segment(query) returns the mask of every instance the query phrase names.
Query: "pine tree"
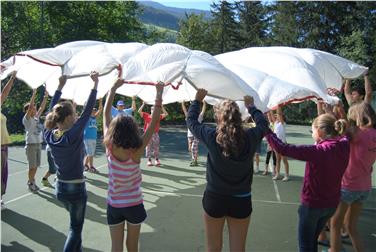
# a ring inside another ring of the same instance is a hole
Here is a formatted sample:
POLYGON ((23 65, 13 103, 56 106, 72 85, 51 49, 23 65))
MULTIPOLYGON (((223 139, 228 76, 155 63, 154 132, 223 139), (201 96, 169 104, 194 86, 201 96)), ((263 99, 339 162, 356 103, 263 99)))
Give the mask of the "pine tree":
POLYGON ((213 35, 214 43, 215 41, 213 50, 217 53, 222 53, 242 48, 239 45, 240 38, 239 33, 239 26, 236 20, 236 15, 235 8, 234 4, 230 3, 226 1, 222 1, 218 3, 213 2, 211 6, 212 10, 211 11, 213 18, 211 25, 211 31, 213 35))

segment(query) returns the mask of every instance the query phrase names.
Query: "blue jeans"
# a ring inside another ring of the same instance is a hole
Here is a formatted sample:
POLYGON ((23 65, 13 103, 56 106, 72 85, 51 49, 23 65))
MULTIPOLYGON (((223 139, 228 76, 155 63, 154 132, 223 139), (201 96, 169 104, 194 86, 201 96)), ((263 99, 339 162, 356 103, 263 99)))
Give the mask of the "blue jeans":
POLYGON ((302 204, 298 209, 299 223, 298 229, 299 249, 300 252, 317 252, 317 240, 320 233, 323 229, 325 225, 335 212, 337 208, 311 208, 302 204))
POLYGON ((56 196, 58 200, 62 202, 64 206, 70 215, 70 228, 64 247, 64 252, 82 251, 82 240, 81 235, 83 227, 86 207, 87 201, 87 194, 86 190, 85 183, 67 183, 58 181, 56 184, 56 196))

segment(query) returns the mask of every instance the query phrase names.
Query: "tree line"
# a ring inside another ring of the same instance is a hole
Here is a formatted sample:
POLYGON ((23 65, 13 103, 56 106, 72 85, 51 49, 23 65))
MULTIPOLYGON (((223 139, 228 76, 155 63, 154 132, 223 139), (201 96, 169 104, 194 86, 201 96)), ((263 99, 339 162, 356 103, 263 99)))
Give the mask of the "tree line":
MULTIPOLYGON (((336 54, 371 68, 370 74, 371 82, 375 84, 376 36, 376 5, 371 2, 341 2, 333 1, 311 2, 304 1, 288 2, 274 2, 268 3, 249 1, 222 1, 211 4, 212 19, 206 19, 201 15, 190 14, 180 21, 180 29, 175 42, 191 49, 205 51, 213 55, 255 46, 289 46, 301 48, 312 48, 336 54)), ((48 1, 30 2, 19 2, 1 1, 1 62, 19 51, 57 46, 64 43, 79 40, 97 40, 107 42, 139 42, 149 44, 160 42, 171 42, 171 36, 168 32, 145 25, 138 19, 143 10, 136 1, 108 1, 52 2, 48 1)), ((31 96, 31 89, 18 80, 1 111, 7 115, 11 133, 24 131, 21 122, 23 104, 27 102, 31 96)), ((307 123, 307 118, 312 118, 315 114, 314 104, 305 102, 297 105, 288 106, 286 112, 287 122, 307 123)), ((184 121, 179 104, 171 104, 166 107, 170 112, 169 121, 184 121)), ((363 85, 361 79, 354 84, 363 85)))

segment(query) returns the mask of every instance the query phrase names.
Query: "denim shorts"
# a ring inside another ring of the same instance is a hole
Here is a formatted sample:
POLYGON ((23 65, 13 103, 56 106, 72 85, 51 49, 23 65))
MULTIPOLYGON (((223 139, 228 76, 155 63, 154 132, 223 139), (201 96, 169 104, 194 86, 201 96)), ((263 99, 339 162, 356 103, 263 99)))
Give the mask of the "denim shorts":
POLYGON ((137 225, 141 224, 145 220, 147 216, 146 211, 143 204, 141 204, 134 206, 121 208, 117 208, 110 206, 112 205, 107 204, 107 221, 109 226, 112 226, 120 224, 126 221, 131 224, 133 225, 137 225))
POLYGON ((341 189, 341 201, 342 201, 348 204, 353 204, 351 203, 357 202, 364 203, 368 197, 370 192, 371 191, 350 191, 345 189, 341 189))
POLYGON ((84 142, 86 154, 88 156, 93 156, 95 155, 96 145, 96 139, 84 139, 84 142))
POLYGON ((240 219, 249 217, 252 212, 252 200, 251 196, 243 197, 229 196, 221 195, 206 190, 204 193, 204 196, 202 200, 202 204, 205 211, 208 215, 214 218, 221 218, 226 216, 240 219))

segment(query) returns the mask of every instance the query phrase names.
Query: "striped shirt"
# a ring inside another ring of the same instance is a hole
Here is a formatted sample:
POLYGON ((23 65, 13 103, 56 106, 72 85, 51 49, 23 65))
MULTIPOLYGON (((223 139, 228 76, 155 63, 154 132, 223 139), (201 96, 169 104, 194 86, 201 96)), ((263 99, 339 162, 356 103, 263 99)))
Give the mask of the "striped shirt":
POLYGON ((112 154, 110 148, 107 151, 107 156, 109 172, 109 185, 108 190, 107 203, 113 207, 118 208, 129 207, 137 205, 143 203, 143 198, 141 188, 141 184, 142 180, 141 173, 140 164, 131 159, 131 158, 125 161, 120 161, 115 158, 112 154))

